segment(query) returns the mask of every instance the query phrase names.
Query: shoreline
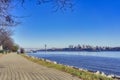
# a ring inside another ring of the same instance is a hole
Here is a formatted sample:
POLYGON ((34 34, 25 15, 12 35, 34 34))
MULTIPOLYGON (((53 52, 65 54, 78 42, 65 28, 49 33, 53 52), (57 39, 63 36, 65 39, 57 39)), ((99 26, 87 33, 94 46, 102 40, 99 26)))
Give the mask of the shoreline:
POLYGON ((120 52, 120 51, 50 51, 46 50, 48 51, 29 51, 25 53, 31 53, 44 52, 120 52))
POLYGON ((108 74, 103 73, 105 72, 100 71, 96 70, 98 71, 94 71, 86 69, 80 68, 73 66, 62 64, 55 61, 50 60, 42 58, 40 58, 32 56, 26 55, 27 56, 33 58, 39 59, 43 61, 49 62, 55 64, 61 65, 72 68, 78 70, 90 72, 96 74, 104 76, 110 78, 116 79, 120 79, 120 75, 108 74))
POLYGON ((99 75, 107 78, 110 78, 119 80, 120 78, 120 76, 110 74, 108 75, 103 72, 99 71, 94 71, 80 68, 73 66, 62 64, 59 63, 55 61, 47 60, 49 59, 40 58, 32 56, 30 56, 26 54, 24 55, 28 57, 29 57, 29 58, 41 60, 45 62, 51 63, 54 64, 63 66, 74 69, 80 71, 87 72, 95 75, 99 75))

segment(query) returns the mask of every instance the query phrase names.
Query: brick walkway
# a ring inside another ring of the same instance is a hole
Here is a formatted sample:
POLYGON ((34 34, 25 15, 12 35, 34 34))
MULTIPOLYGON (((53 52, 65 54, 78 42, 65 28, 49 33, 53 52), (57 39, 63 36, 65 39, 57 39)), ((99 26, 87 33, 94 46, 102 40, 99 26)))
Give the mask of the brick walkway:
POLYGON ((12 54, 2 55, 4 56, 0 57, 0 80, 80 80, 80 79, 71 75, 67 73, 63 72, 53 69, 42 66, 32 62, 26 59, 21 56, 14 53, 10 53, 12 54))

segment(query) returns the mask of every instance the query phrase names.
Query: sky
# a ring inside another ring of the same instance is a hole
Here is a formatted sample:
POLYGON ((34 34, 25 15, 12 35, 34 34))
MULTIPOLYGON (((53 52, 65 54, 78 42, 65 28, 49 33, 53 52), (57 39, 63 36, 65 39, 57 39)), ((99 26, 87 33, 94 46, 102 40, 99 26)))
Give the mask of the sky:
POLYGON ((46 43, 48 48, 56 47, 60 48, 65 47, 67 47, 72 44, 72 45, 76 45, 81 44, 81 45, 86 44, 84 45, 101 46, 112 46, 112 47, 116 46, 120 46, 120 0, 74 0, 74 2, 73 11, 69 10, 62 12, 64 11, 59 10, 56 12, 52 11, 55 9, 51 8, 54 6, 51 4, 46 4, 36 5, 36 2, 33 0, 30 1, 32 2, 27 2, 21 7, 19 6, 13 11, 14 15, 24 17, 22 18, 16 19, 21 21, 21 24, 14 28, 14 33, 13 38, 15 42, 19 45, 24 48, 44 48, 44 46, 46 43))

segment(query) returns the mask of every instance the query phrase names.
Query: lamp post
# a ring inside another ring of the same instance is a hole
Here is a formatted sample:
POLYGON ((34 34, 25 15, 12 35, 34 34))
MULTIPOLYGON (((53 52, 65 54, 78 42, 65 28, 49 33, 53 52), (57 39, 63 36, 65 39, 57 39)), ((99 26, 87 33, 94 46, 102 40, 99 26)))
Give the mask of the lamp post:
POLYGON ((45 51, 47 51, 47 45, 45 43, 45 51))

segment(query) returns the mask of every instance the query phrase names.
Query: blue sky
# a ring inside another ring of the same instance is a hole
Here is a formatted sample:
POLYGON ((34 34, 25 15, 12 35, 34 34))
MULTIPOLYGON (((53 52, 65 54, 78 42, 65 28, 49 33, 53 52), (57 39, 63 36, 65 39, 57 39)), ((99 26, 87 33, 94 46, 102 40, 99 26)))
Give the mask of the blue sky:
POLYGON ((44 4, 39 6, 33 1, 35 0, 31 0, 31 2, 27 2, 24 4, 24 8, 22 8, 18 6, 14 11, 14 15, 22 16, 26 16, 25 17, 20 19, 22 22, 22 24, 18 25, 15 29, 15 31, 13 37, 16 43, 25 48, 43 48, 45 43, 46 44, 47 44, 49 48, 56 47, 66 47, 71 44, 75 45, 79 44, 83 45, 84 44, 88 44, 94 46, 98 45, 99 46, 120 46, 120 0, 79 0, 81 1, 74 0, 74 2, 76 2, 73 8, 75 10, 72 12, 69 10, 65 12, 60 11, 54 12, 53 11, 52 6, 49 4, 44 4))

